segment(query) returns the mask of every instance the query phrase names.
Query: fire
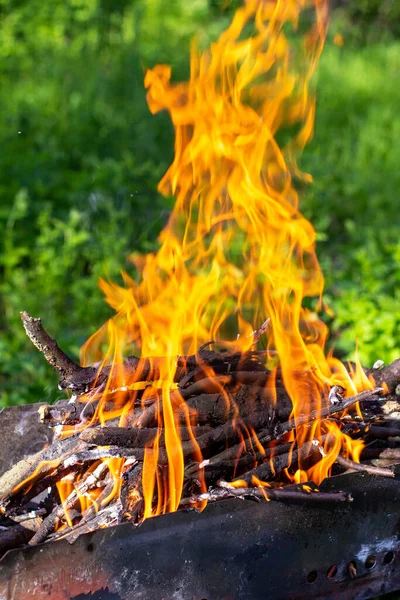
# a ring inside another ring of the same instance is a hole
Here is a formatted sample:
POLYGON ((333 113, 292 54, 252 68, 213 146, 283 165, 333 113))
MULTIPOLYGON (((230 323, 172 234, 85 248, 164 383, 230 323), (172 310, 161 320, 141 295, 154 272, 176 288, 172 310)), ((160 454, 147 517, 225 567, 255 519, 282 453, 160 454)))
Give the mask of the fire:
MULTIPOLYGON (((129 257, 136 270, 135 278, 123 273, 124 286, 102 280, 100 286, 116 315, 89 340, 82 352, 83 365, 101 360, 100 366, 112 363, 114 375, 118 371, 121 384, 111 389, 109 381, 103 389, 102 403, 114 401, 116 411, 103 412, 101 403, 98 412, 103 420, 119 415, 122 423, 135 402, 135 380, 128 381, 117 365, 129 354, 154 357, 142 401, 157 394, 156 413, 165 431, 165 448, 168 458, 167 477, 162 477, 157 467, 160 432, 145 450, 142 485, 144 501, 144 518, 178 509, 184 480, 184 460, 178 414, 186 409, 186 422, 190 429, 191 419, 174 381, 178 357, 196 353, 200 346, 210 341, 232 339, 232 332, 239 333, 233 348, 243 353, 254 345, 252 332, 268 319, 267 337, 268 365, 274 374, 278 367, 293 404, 294 420, 326 405, 327 392, 334 385, 342 386, 347 396, 370 385, 359 368, 352 377, 341 363, 324 353, 327 330, 314 311, 303 308, 304 297, 321 298, 324 280, 315 252, 315 230, 299 211, 298 181, 311 182, 311 177, 298 171, 296 156, 313 135, 315 107, 312 80, 324 42, 327 25, 327 5, 325 0, 248 0, 236 13, 230 26, 203 54, 192 45, 189 82, 171 83, 171 67, 161 64, 145 73, 149 109, 154 113, 167 109, 175 128, 175 159, 158 186, 162 194, 175 196, 175 206, 159 240, 159 251, 145 256, 134 254, 129 257), (314 23, 302 36, 304 14, 310 23, 310 12, 314 23)), ((311 427, 298 426, 291 439, 300 444, 317 442, 322 459, 313 467, 298 458, 298 470, 293 476, 287 471, 288 481, 304 482, 313 479, 317 484, 328 475, 339 451, 345 446, 348 456, 357 460, 360 445, 346 437, 335 423, 316 420, 311 427)), ((108 462, 116 481, 113 493, 117 493, 122 464, 116 459, 108 462)), ((250 437, 254 449, 264 449, 254 432, 241 428, 244 443, 250 437)), ((227 406, 231 398, 225 391, 227 406)))

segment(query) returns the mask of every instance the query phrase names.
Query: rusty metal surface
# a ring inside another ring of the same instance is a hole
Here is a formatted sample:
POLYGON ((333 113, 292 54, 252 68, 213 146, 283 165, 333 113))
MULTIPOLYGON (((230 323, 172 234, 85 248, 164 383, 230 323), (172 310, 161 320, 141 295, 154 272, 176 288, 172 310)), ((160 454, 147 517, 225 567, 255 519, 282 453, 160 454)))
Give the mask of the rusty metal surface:
POLYGON ((323 488, 353 490, 355 499, 352 504, 306 506, 274 502, 224 501, 211 505, 200 515, 190 511, 150 519, 136 530, 129 523, 83 536, 72 546, 64 540, 8 553, 0 564, 0 600, 52 599, 57 600, 246 600, 333 599, 364 600, 400 588, 400 480, 377 479, 362 473, 331 478, 323 488), (352 578, 347 565, 354 560, 357 574, 352 578), (330 579, 327 574, 337 567, 337 574, 330 579))
POLYGON ((71 600, 287 600, 320 599, 365 600, 400 588, 400 476, 393 479, 375 478, 363 472, 329 478, 320 489, 350 491, 354 497, 353 503, 303 505, 232 500, 210 504, 202 514, 187 511, 150 519, 138 528, 126 524, 82 536, 71 546, 65 540, 9 552, 0 563, 0 600, 71 600), (348 567, 350 561, 355 564, 356 572, 348 567))
POLYGON ((38 409, 42 404, 34 404, 21 406, 3 408, 0 412, 0 476, 14 464, 20 460, 26 455, 33 454, 41 450, 46 443, 50 442, 53 436, 52 430, 46 425, 40 424, 38 418, 38 409))

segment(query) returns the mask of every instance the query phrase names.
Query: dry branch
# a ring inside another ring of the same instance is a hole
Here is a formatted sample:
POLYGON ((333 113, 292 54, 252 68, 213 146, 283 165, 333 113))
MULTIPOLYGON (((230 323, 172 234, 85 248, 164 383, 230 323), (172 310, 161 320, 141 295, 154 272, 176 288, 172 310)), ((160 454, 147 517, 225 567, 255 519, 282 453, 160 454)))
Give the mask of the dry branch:
POLYGON ((321 458, 320 448, 324 441, 322 438, 320 442, 315 443, 309 442, 298 448, 283 454, 275 456, 267 461, 260 464, 242 475, 237 477, 234 481, 243 481, 247 485, 251 486, 255 478, 261 481, 268 481, 274 478, 278 473, 292 465, 296 465, 300 462, 309 461, 315 463, 321 458))
MULTIPOLYGON (((27 335, 38 350, 43 353, 45 359, 60 375, 59 389, 71 389, 75 394, 80 395, 88 392, 93 388, 102 386, 108 380, 109 390, 122 387, 136 381, 148 381, 160 379, 162 367, 170 364, 171 358, 157 357, 140 358, 133 356, 126 358, 123 363, 117 365, 104 367, 99 370, 92 367, 81 367, 66 355, 44 329, 39 318, 33 318, 26 312, 21 312, 21 318, 27 335)), ((222 374, 238 370, 265 371, 265 367, 259 359, 267 355, 267 351, 250 351, 246 353, 228 353, 209 351, 204 350, 195 355, 184 357, 177 356, 175 380, 177 383, 188 371, 203 367, 212 367, 215 373, 222 374)))
POLYGON ((180 507, 185 507, 199 504, 205 501, 210 502, 232 498, 263 500, 264 499, 282 501, 308 503, 319 502, 352 502, 352 498, 350 494, 343 492, 333 492, 329 493, 317 492, 308 492, 277 488, 258 487, 254 488, 240 487, 234 487, 224 482, 220 482, 220 487, 211 489, 207 492, 182 499, 180 503, 180 507))
POLYGON ((351 460, 347 459, 340 455, 338 455, 336 459, 336 463, 348 469, 356 471, 363 471, 373 475, 387 477, 394 477, 394 472, 389 469, 372 466, 363 464, 357 463, 351 460))

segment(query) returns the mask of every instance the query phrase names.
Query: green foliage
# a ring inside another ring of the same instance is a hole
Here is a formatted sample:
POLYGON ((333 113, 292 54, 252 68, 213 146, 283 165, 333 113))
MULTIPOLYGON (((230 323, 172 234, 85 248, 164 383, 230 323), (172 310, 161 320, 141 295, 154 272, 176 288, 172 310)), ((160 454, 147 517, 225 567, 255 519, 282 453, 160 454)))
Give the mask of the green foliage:
POLYGON ((350 0, 347 7, 347 11, 352 23, 358 26, 359 33, 367 40, 376 39, 384 33, 399 36, 400 34, 400 4, 395 0, 350 0))
POLYGON ((90 0, 46 3, 21 1, 17 5, 3 1, 0 5, 2 12, 2 43, 0 47, 0 110, 3 117, 0 122, 0 226, 2 233, 0 244, 0 384, 1 404, 34 401, 54 390, 56 379, 24 335, 19 319, 20 309, 42 316, 46 325, 68 351, 77 356, 79 346, 111 314, 96 285, 100 275, 117 278, 131 249, 147 250, 154 247, 157 234, 168 215, 169 203, 156 193, 157 184, 172 157, 172 130, 167 115, 151 116, 147 108, 143 85, 144 63, 151 63, 151 50, 142 51, 133 41, 146 33, 147 21, 143 3, 112 3, 106 6, 90 0))
MULTIPOLYGON (((173 156, 173 133, 167 114, 153 116, 148 112, 143 85, 145 68, 159 62, 172 63, 176 80, 187 76, 189 40, 197 32, 201 46, 207 44, 227 22, 238 0, 175 0, 54 0, 50 3, 33 0, 0 0, 1 35, 0 52, 0 311, 0 406, 56 398, 55 376, 24 335, 18 315, 22 309, 40 317, 65 350, 77 358, 79 346, 112 314, 96 285, 99 275, 117 279, 129 253, 134 250, 148 251, 155 247, 157 234, 168 216, 172 202, 157 195, 156 185, 173 156)), ((357 338, 362 358, 368 365, 379 357, 389 361, 399 354, 399 190, 400 130, 398 75, 400 64, 399 44, 394 41, 354 49, 345 37, 345 47, 336 49, 329 41, 323 54, 319 78, 316 135, 300 162, 303 169, 313 174, 315 183, 306 190, 303 207, 317 228, 320 241, 318 251, 327 276, 327 297, 336 314, 331 324, 338 354, 351 356, 357 338)), ((357 14, 349 13, 334 22, 331 31, 355 32, 363 19, 357 14)))
POLYGON ((303 169, 313 174, 314 182, 307 191, 303 207, 319 233, 320 241, 318 251, 327 279, 327 297, 336 315, 332 325, 337 352, 344 356, 352 355, 357 340, 362 361, 368 366, 380 358, 389 362, 400 355, 400 242, 399 238, 400 218, 399 205, 400 171, 398 167, 400 156, 400 115, 398 111, 400 92, 397 79, 400 66, 400 43, 378 44, 363 48, 337 48, 328 42, 322 56, 318 82, 316 133, 313 141, 305 151, 301 161, 303 169))

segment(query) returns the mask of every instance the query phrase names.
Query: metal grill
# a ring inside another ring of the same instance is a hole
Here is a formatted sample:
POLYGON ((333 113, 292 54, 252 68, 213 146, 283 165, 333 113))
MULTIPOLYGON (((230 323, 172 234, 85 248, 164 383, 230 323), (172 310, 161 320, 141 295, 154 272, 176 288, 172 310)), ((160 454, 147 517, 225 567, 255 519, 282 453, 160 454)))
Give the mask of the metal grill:
MULTIPOLYGON (((341 599, 362 600, 400 589, 400 470, 395 479, 378 478, 362 473, 353 473, 330 478, 321 485, 321 491, 349 491, 355 500, 351 503, 302 505, 267 502, 256 503, 237 499, 218 502, 208 506, 201 515, 189 510, 150 519, 137 529, 127 523, 80 537, 72 546, 66 540, 9 552, 0 563, 0 600, 52 599, 57 600, 238 600, 341 599)), ((18 409, 8 409, 7 428, 18 421, 18 409)), ((25 410, 25 422, 33 443, 35 435, 35 421, 28 418, 25 410)), ((0 453, 4 456, 3 437, 0 429, 0 453)))

